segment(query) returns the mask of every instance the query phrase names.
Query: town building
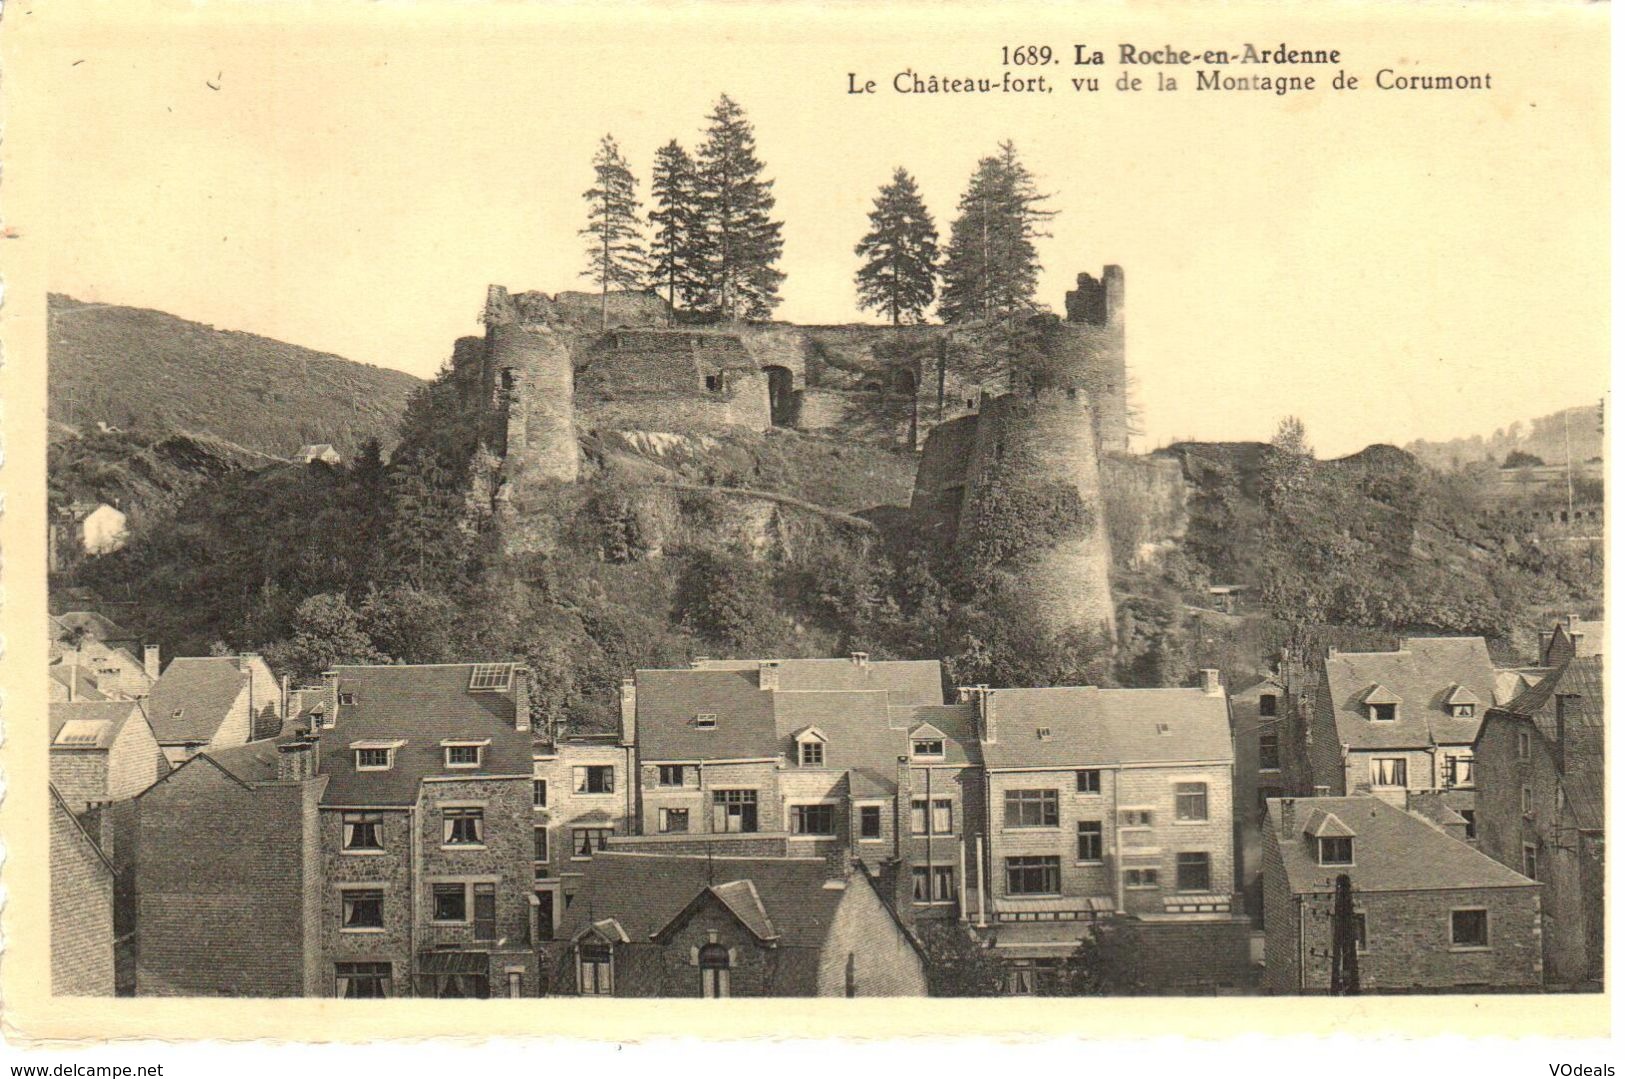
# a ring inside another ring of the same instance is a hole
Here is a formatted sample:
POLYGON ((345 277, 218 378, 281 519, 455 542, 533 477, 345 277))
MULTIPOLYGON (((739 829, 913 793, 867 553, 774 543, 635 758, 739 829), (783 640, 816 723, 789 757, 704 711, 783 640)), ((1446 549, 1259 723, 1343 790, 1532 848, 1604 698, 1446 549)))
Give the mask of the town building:
POLYGON ((1231 771, 1234 765, 1228 705, 1216 671, 1203 671, 1203 686, 1187 689, 1102 689, 1088 686, 1027 689, 966 688, 960 693, 972 706, 987 782, 986 849, 971 862, 985 875, 971 917, 1007 968, 1010 992, 1041 992, 1046 978, 1072 953, 1094 921, 1111 918, 1134 921, 1147 981, 1162 988, 1237 987, 1246 979, 1248 924, 1236 915, 1231 771))
POLYGON ((58 996, 113 996, 115 988, 114 866, 53 784, 49 790, 50 852, 50 922, 51 994, 58 996))
POLYGON ((554 940, 560 920, 573 902, 589 861, 615 838, 629 836, 636 818, 635 759, 630 740, 620 734, 572 734, 537 738, 533 741, 531 798, 534 940, 540 943, 554 940))
POLYGON ((1605 622, 1598 620, 1582 620, 1571 614, 1555 625, 1552 630, 1541 634, 1540 649, 1542 667, 1557 667, 1566 658, 1602 656, 1605 651, 1605 622))
POLYGON ((1282 720, 1289 702, 1285 680, 1272 674, 1229 696, 1235 758, 1233 790, 1237 887, 1254 919, 1261 918, 1262 822, 1265 800, 1286 794, 1281 745, 1282 720))
POLYGON ((158 676, 159 654, 156 645, 145 648, 141 659, 136 658, 133 642, 107 640, 78 629, 66 629, 53 617, 50 647, 51 699, 69 701, 85 699, 114 699, 133 700, 146 696, 158 676))
POLYGON ((1444 791, 1449 804, 1467 820, 1469 839, 1475 834, 1473 747, 1485 711, 1496 703, 1498 674, 1482 638, 1407 638, 1398 651, 1346 652, 1331 650, 1318 663, 1302 750, 1310 766, 1313 793, 1336 795, 1372 793, 1404 805, 1407 791, 1444 791))
POLYGON ((1605 719, 1601 654, 1582 655, 1569 653, 1543 680, 1503 706, 1489 709, 1474 748, 1480 784, 1477 811, 1480 850, 1542 884, 1544 974, 1549 985, 1600 987, 1604 960, 1605 719))
POLYGON ((1540 887, 1464 842, 1465 822, 1434 792, 1422 792, 1415 800, 1431 803, 1427 812, 1413 812, 1373 795, 1268 800, 1265 820, 1264 861, 1265 989, 1273 994, 1314 993, 1329 991, 1338 877, 1348 876, 1353 898, 1352 926, 1361 992, 1434 992, 1534 991, 1542 987, 1540 887))
POLYGON ((147 719, 144 701, 85 701, 50 704, 50 773, 52 786, 75 814, 98 804, 134 798, 167 774, 171 768, 147 719))
POLYGON ((554 995, 698 998, 923 996, 926 992, 924 960, 916 942, 865 872, 843 857, 758 857, 673 855, 612 851, 598 853, 587 867, 582 886, 561 927, 559 940, 546 950, 554 995))
POLYGON ((239 745, 276 736, 281 731, 286 710, 285 694, 263 658, 254 654, 220 657, 178 657, 170 661, 147 693, 147 713, 160 743, 172 763, 181 763, 201 750, 239 745))

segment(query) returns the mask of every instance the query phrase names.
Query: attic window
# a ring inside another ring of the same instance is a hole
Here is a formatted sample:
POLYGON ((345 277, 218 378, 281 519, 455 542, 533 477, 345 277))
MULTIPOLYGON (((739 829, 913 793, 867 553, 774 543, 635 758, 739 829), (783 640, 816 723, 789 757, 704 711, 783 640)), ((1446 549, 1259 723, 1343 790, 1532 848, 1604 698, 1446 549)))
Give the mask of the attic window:
POLYGON ((1328 836, 1318 838, 1318 863, 1323 866, 1344 865, 1352 865, 1354 861, 1353 854, 1353 838, 1346 836, 1328 836))
POLYGON ((1036 731, 1038 739, 1046 741, 1051 740, 1052 736, 1052 729, 1047 726, 1040 726, 1036 731))
POLYGON ((1394 721, 1397 717, 1397 705, 1392 703, 1374 703, 1367 706, 1369 719, 1373 721, 1394 721))
POLYGON ((806 739, 799 744, 799 757, 801 766, 822 766, 825 762, 824 745, 822 741, 814 739, 806 739))
POLYGON ((483 749, 489 744, 489 740, 469 741, 456 741, 449 740, 441 742, 444 752, 445 764, 447 768, 477 768, 481 766, 483 757, 483 749))
POLYGON ((171 718, 177 720, 181 719, 184 713, 184 708, 175 708, 171 714, 171 718))
POLYGON ((942 758, 944 754, 944 740, 939 738, 917 738, 912 740, 912 756, 916 758, 942 758))
POLYGON ((1156 723, 1156 730, 1159 736, 1171 736, 1171 726, 1166 723, 1156 723))
POLYGON ((694 725, 697 729, 710 730, 717 728, 718 715, 714 713, 700 713, 695 716, 694 725))
POLYGON ((351 746, 355 754, 355 767, 357 771, 387 771, 393 767, 393 753, 399 744, 393 743, 356 743, 351 746))
POLYGON ((340 706, 355 706, 357 698, 354 692, 341 692, 337 695, 340 706))
POLYGON ((1473 718, 1475 713, 1475 706, 1472 704, 1454 704, 1450 706, 1450 714, 1455 718, 1473 718))
POLYGON ((469 685, 470 692, 505 692, 510 689, 515 665, 511 664, 474 664, 469 685))

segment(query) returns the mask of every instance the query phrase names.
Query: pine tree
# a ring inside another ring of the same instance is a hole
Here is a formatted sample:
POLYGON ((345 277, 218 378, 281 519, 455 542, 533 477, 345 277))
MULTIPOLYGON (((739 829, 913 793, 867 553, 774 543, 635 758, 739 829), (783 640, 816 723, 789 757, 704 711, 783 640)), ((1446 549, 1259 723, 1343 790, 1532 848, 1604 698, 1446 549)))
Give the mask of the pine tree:
POLYGON ((770 218, 775 204, 772 181, 760 178, 764 165, 757 159, 754 131, 739 105, 723 94, 709 118, 710 125, 698 154, 698 199, 704 236, 703 289, 705 305, 723 319, 766 318, 779 302, 778 288, 785 275, 774 267, 782 252, 781 223, 770 218))
POLYGON ((593 161, 596 182, 582 196, 589 203, 588 226, 579 232, 590 241, 587 246, 589 267, 582 275, 593 280, 601 288, 601 325, 607 329, 608 311, 608 294, 611 288, 636 290, 642 287, 647 270, 636 193, 636 180, 612 136, 606 134, 593 161))
POLYGON ((854 250, 864 261, 856 276, 860 306, 883 312, 895 326, 906 320, 920 322, 936 296, 938 236, 933 219, 924 204, 913 177, 902 166, 897 168, 890 183, 880 189, 869 217, 871 228, 854 250))
POLYGON ((656 207, 648 214, 652 229, 650 284, 657 291, 664 291, 669 306, 675 313, 680 303, 688 308, 702 299, 703 238, 698 199, 696 167, 690 155, 673 139, 657 152, 651 179, 651 191, 656 207))
POLYGON ((981 159, 958 206, 943 270, 941 313, 945 321, 1003 318, 1032 307, 1040 266, 1033 240, 1049 236, 1042 223, 1055 213, 1041 206, 1050 196, 1038 192, 1033 176, 1019 160, 1013 143, 1004 141, 997 155, 981 159))

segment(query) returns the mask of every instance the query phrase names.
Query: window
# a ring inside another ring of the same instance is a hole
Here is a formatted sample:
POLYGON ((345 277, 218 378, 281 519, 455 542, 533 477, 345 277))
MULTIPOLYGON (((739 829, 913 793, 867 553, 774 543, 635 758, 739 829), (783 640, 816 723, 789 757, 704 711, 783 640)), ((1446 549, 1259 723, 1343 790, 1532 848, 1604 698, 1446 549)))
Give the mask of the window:
POLYGON ((1120 825, 1124 828, 1148 828, 1152 826, 1154 814, 1151 810, 1141 809, 1127 809, 1120 812, 1120 825))
POLYGON ((355 750, 355 766, 358 771, 367 771, 388 770, 392 765, 392 751, 384 748, 364 748, 355 750))
POLYGON ((711 713, 700 713, 695 716, 695 720, 694 724, 697 729, 709 730, 717 728, 718 718, 717 714, 711 713))
POLYGON ((931 904, 951 903, 954 899, 954 883, 953 868, 949 866, 915 866, 912 870, 913 898, 915 902, 931 904))
POLYGON ((1538 865, 1538 853, 1536 845, 1525 843, 1522 848, 1522 855, 1523 875, 1533 880, 1539 880, 1538 865))
POLYGON ((1465 837, 1468 841, 1476 839, 1476 818, 1475 811, 1470 809, 1456 810, 1466 823, 1465 832, 1465 837))
POLYGON ((1206 852, 1181 852, 1177 854, 1176 875, 1177 889, 1182 892, 1207 892, 1211 890, 1211 874, 1210 855, 1206 852))
POLYGON ((1278 696, 1274 694, 1261 694, 1259 701, 1259 716, 1264 717, 1277 717, 1278 696))
POLYGON ((383 891, 379 889, 344 889, 341 893, 342 908, 341 927, 343 931, 383 930, 383 891))
POLYGON ((494 883, 475 883, 473 887, 474 899, 473 938, 477 941, 488 941, 496 939, 496 900, 494 883))
POLYGON ((578 982, 580 995, 610 995, 612 991, 612 950, 609 944, 583 942, 578 947, 578 982))
POLYGON ((443 808, 443 846, 483 846, 483 809, 472 807, 443 808))
POLYGON ((472 768, 479 767, 481 760, 481 752, 483 747, 478 745, 455 744, 445 746, 445 763, 448 768, 472 768))
POLYGON ((836 832, 835 823, 835 807, 831 805, 797 805, 791 807, 791 833, 801 835, 834 836, 836 832))
POLYGON ((916 835, 947 835, 953 832, 952 799, 934 799, 930 801, 929 810, 926 800, 921 799, 911 802, 911 832, 916 835))
POLYGON ((522 973, 518 971, 508 971, 508 994, 509 998, 517 999, 522 996, 522 973))
POLYGON ((1530 760, 1531 750, 1530 734, 1526 731, 1519 731, 1517 735, 1517 755, 1520 760, 1530 760))
POLYGON ((1194 782, 1183 782, 1175 784, 1176 808, 1176 821, 1206 821, 1208 817, 1208 787, 1206 783, 1194 782))
POLYGON ((612 794, 615 790, 614 766, 610 765, 590 765, 573 768, 575 794, 612 794))
POLYGON ((1010 828, 1027 827, 1057 827, 1059 818, 1057 790, 1014 790, 1005 792, 1005 826, 1010 828))
POLYGON ((1445 784, 1447 788, 1470 787, 1474 785, 1473 777, 1474 761, 1471 756, 1456 755, 1446 758, 1446 765, 1445 784))
POLYGON ((548 827, 539 825, 533 828, 533 861, 539 863, 547 863, 550 858, 548 827))
POLYGON ((685 808, 673 808, 661 807, 658 812, 658 827, 661 834, 686 833, 690 831, 689 816, 689 810, 685 808))
POLYGON ((1139 868, 1126 870, 1124 876, 1125 887, 1129 889, 1156 889, 1159 885, 1159 876, 1157 868, 1139 868))
POLYGON ((362 812, 342 813, 343 847, 344 851, 375 851, 382 850, 381 834, 382 815, 378 813, 362 812))
POLYGON ((533 807, 538 808, 546 808, 548 804, 548 781, 544 779, 533 779, 533 807))
POLYGON ((702 997, 716 999, 726 998, 730 996, 730 950, 722 944, 713 942, 700 947, 698 951, 698 964, 701 973, 702 989, 702 997))
POLYGON ((860 829, 860 839, 877 840, 881 838, 882 829, 881 806, 868 805, 859 807, 860 829))
POLYGON ((1407 787, 1407 761, 1403 758, 1373 758, 1370 762, 1370 784, 1374 787, 1407 787))
POLYGON ((1052 739, 1052 729, 1047 726, 1041 726, 1036 729, 1037 738, 1047 741, 1052 739))
POLYGON ((1060 890, 1059 856, 1046 855, 1042 856, 1015 856, 1006 858, 1006 892, 1010 895, 1049 895, 1058 894, 1060 890))
POLYGON ((912 740, 912 755, 916 758, 942 758, 945 754, 943 739, 935 738, 917 738, 912 740))
POLYGON ((1093 794, 1100 794, 1100 771, 1096 769, 1081 769, 1076 772, 1076 789, 1078 793, 1093 794))
POLYGON ((338 701, 341 706, 355 706, 357 702, 356 695, 352 692, 345 692, 341 691, 338 695, 338 701))
POLYGON ((824 762, 824 744, 816 740, 808 740, 800 743, 800 765, 805 766, 822 766, 824 762))
POLYGON ((1451 713, 1454 718, 1473 718, 1475 711, 1475 706, 1471 704, 1455 704, 1451 706, 1451 713))
POLYGON ((1365 912, 1356 912, 1353 916, 1357 952, 1366 952, 1368 947, 1367 938, 1367 921, 1365 912))
POLYGON ((506 692, 510 687, 514 670, 514 664, 475 664, 471 673, 469 688, 470 692, 506 692))
POLYGON ((1394 721, 1397 716, 1397 705, 1392 703, 1368 705, 1370 719, 1374 721, 1394 721))
POLYGON ((658 785, 662 787, 682 787, 685 782, 685 765, 658 765, 658 785))
POLYGON ((1321 837, 1318 841, 1319 865, 1353 865, 1353 837, 1321 837))
POLYGON ((578 859, 591 858, 594 852, 606 849, 608 836, 613 835, 613 828, 573 828, 572 833, 572 857, 578 859))
POLYGON ((1279 739, 1277 731, 1260 731, 1258 747, 1260 770, 1280 770, 1279 739))
POLYGON ((757 790, 749 789, 723 789, 713 791, 713 832, 756 832, 758 828, 757 790))
POLYGON ((1521 808, 1522 812, 1525 817, 1533 817, 1534 813, 1534 797, 1532 788, 1526 785, 1521 788, 1521 808))
POLYGON ((467 921, 467 898, 465 885, 458 883, 438 883, 433 885, 433 920, 437 922, 451 922, 462 923, 467 921))
POLYGON ((1101 820, 1079 821, 1077 827, 1078 836, 1077 838, 1078 860, 1084 862, 1099 862, 1103 860, 1103 826, 1101 820))
POLYGON ((1456 948, 1489 948, 1489 920, 1487 908, 1455 910, 1451 911, 1450 918, 1451 947, 1456 948))
POLYGON ((720 375, 708 375, 704 377, 706 391, 715 392, 720 392, 722 389, 722 379, 720 375))
POLYGON ((390 996, 391 964, 386 962, 366 962, 362 963, 335 963, 335 995, 340 998, 357 999, 384 998, 390 996))

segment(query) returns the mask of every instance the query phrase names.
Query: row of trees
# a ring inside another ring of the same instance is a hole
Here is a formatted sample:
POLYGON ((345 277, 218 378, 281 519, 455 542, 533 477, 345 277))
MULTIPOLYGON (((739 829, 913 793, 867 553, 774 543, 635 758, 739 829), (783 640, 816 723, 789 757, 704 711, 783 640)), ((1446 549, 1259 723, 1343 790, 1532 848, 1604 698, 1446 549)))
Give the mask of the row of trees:
MULTIPOLYGON (((634 173, 613 136, 605 135, 593 160, 594 184, 582 195, 588 204, 586 276, 600 287, 603 323, 607 326, 609 291, 647 288, 663 296, 671 307, 725 320, 767 318, 780 301, 782 222, 774 219, 773 180, 764 178, 752 126, 738 104, 724 94, 710 114, 703 142, 694 156, 674 139, 657 151, 651 178, 652 208, 645 219, 634 173)), ((934 304, 945 321, 1003 318, 1032 308, 1040 265, 1034 241, 1046 237, 1045 222, 1055 212, 1008 140, 994 154, 980 160, 961 199, 945 252, 914 177, 900 166, 874 198, 869 230, 854 249, 862 264, 855 275, 859 304, 896 324, 923 321, 934 304)))

